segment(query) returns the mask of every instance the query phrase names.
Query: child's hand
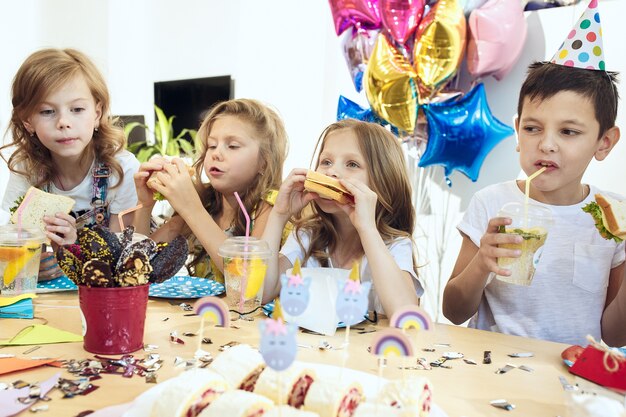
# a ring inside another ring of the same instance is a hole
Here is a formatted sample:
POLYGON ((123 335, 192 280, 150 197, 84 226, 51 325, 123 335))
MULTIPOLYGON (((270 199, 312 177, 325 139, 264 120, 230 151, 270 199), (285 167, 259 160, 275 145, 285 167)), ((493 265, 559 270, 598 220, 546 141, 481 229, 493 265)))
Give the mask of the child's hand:
POLYGON ((162 169, 157 176, 158 181, 155 185, 154 190, 160 192, 168 201, 175 211, 181 214, 189 209, 195 210, 198 205, 202 206, 198 193, 190 174, 187 166, 183 160, 179 158, 174 158, 168 163, 164 164, 162 169))
POLYGON ((502 276, 507 276, 511 275, 511 271, 498 266, 497 262, 497 258, 505 257, 510 258, 517 258, 521 255, 521 251, 516 249, 507 249, 498 247, 498 245, 505 244, 520 244, 523 239, 521 236, 513 234, 499 233, 500 226, 506 226, 512 224, 512 219, 505 217, 495 217, 490 220, 485 233, 481 239, 478 253, 476 255, 485 268, 492 272, 502 276))
POLYGON ((41 258, 39 272, 38 281, 46 281, 57 278, 63 275, 63 271, 59 268, 54 252, 47 251, 41 253, 41 258))
POLYGON ((304 185, 308 169, 297 168, 292 170, 288 176, 283 182, 281 186, 272 211, 277 214, 284 217, 290 217, 298 213, 311 201, 319 197, 316 193, 305 192, 304 185))
POLYGON ((77 239, 76 219, 67 213, 58 212, 53 216, 44 216, 44 221, 46 225, 46 235, 50 240, 53 245, 61 246, 75 243, 77 239))
POLYGON ((339 205, 343 211, 347 214, 350 220, 359 233, 369 228, 377 230, 375 217, 376 213, 376 206, 378 199, 377 194, 361 181, 354 179, 340 179, 341 184, 353 195, 354 203, 350 204, 339 205))
POLYGON ((147 186, 147 182, 154 171, 162 171, 165 163, 165 160, 161 158, 154 158, 141 164, 138 171, 133 176, 137 193, 138 203, 143 205, 145 207, 150 207, 155 204, 154 197, 154 191, 147 186))

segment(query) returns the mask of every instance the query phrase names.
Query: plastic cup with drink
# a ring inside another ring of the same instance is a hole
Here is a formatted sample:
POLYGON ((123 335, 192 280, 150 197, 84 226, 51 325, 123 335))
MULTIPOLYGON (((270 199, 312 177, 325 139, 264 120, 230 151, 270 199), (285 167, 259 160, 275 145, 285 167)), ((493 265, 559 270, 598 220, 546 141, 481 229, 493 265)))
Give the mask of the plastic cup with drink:
POLYGON ((510 270, 512 275, 508 276, 495 275, 499 280, 510 283, 527 286, 531 284, 537 266, 539 262, 552 220, 552 213, 547 207, 531 204, 525 205, 521 203, 508 203, 499 211, 498 216, 512 218, 512 225, 502 226, 500 232, 519 235, 523 239, 521 243, 510 243, 498 245, 502 248, 521 250, 521 255, 517 258, 498 258, 498 266, 510 270))
POLYGON ((23 227, 13 224, 0 226, 0 273, 3 278, 0 292, 4 295, 14 295, 32 292, 36 291, 42 245, 46 240, 45 234, 37 228, 23 227))
POLYGON ((266 275, 267 265, 271 252, 267 242, 251 237, 233 237, 225 240, 219 249, 219 254, 223 257, 224 265, 224 274, 226 293, 226 299, 229 309, 237 311, 242 315, 254 315, 262 313, 258 309, 261 305, 263 293, 263 283, 266 275))

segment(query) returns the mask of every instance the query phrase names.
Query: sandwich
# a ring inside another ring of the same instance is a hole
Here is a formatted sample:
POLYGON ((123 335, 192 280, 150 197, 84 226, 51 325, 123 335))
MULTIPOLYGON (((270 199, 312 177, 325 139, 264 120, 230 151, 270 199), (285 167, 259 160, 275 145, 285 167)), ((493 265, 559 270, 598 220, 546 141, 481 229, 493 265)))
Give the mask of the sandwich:
POLYGON ((322 198, 334 200, 341 204, 346 204, 352 202, 353 198, 349 191, 343 187, 338 180, 315 171, 309 170, 306 175, 306 179, 304 183, 304 188, 309 191, 317 193, 322 198))
POLYGON ((278 372, 268 367, 261 373, 255 385, 254 393, 265 396, 278 405, 288 405, 295 408, 301 408, 304 403, 308 391, 316 376, 315 372, 298 363, 295 363, 286 370, 278 372))
POLYGON ((216 357, 209 366, 210 370, 223 376, 232 388, 248 391, 252 392, 260 375, 265 368, 265 363, 259 351, 246 344, 240 344, 229 348, 216 357))
MULTIPOLYGON (((159 180, 157 178, 157 174, 162 171, 153 171, 147 181, 146 184, 150 189, 155 190, 155 184, 159 184, 159 180)), ((164 196, 156 190, 153 195, 154 200, 159 201, 164 200, 164 196)), ((185 164, 187 168, 189 174, 192 179, 195 175, 195 171, 193 167, 189 165, 185 164)), ((168 161, 169 163, 173 163, 172 161, 168 161)))
POLYGON ((619 201, 607 195, 595 194, 595 202, 591 202, 581 209, 590 214, 594 219, 595 225, 602 237, 608 240, 612 239, 619 243, 626 238, 626 201, 619 201))
POLYGON ((66 196, 48 193, 34 187, 30 187, 19 205, 12 215, 10 219, 12 223, 16 223, 20 222, 23 227, 33 227, 45 232, 46 225, 43 220, 44 215, 53 216, 58 212, 69 213, 74 206, 75 202, 72 198, 66 196))

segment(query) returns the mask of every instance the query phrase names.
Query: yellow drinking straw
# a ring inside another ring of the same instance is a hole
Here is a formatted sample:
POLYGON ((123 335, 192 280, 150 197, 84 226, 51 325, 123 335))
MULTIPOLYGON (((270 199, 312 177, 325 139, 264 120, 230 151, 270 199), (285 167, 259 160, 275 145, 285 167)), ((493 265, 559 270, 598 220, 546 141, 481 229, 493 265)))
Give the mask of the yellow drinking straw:
POLYGON ((527 177, 525 181, 525 191, 524 214, 524 228, 526 229, 528 226, 528 208, 529 202, 530 184, 533 179, 545 171, 548 167, 543 167, 534 173, 527 177))

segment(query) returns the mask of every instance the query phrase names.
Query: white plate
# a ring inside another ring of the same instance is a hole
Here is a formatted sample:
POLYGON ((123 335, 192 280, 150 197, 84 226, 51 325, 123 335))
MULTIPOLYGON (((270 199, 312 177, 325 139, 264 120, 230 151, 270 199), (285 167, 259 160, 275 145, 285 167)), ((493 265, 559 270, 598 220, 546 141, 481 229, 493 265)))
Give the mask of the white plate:
MULTIPOLYGON (((323 364, 302 362, 301 365, 315 370, 319 379, 338 379, 340 376, 347 380, 358 381, 363 388, 364 394, 368 400, 376 398, 376 394, 380 389, 386 380, 381 380, 375 375, 347 368, 342 371, 340 367, 323 364)), ((177 378, 172 378, 155 386, 142 394, 132 403, 132 407, 125 412, 121 417, 150 417, 152 410, 152 406, 162 391, 177 378)), ((447 415, 437 404, 433 404, 431 410, 430 417, 447 417, 447 415)), ((112 414, 108 417, 118 417, 119 415, 112 414)))

